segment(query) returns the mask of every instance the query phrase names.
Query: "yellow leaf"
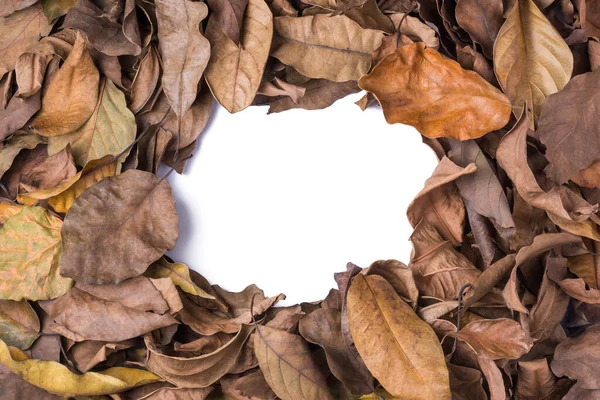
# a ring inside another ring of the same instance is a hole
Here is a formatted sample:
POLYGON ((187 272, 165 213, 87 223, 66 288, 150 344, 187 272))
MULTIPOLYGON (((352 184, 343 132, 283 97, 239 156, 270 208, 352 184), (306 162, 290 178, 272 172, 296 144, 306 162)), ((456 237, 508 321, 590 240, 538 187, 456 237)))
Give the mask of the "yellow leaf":
POLYGON ((77 375, 71 372, 64 366, 59 363, 51 361, 29 359, 24 353, 16 348, 7 346, 4 342, 0 340, 0 362, 26 381, 51 393, 64 396, 101 395, 118 393, 129 389, 154 382, 161 381, 161 378, 154 374, 145 370, 120 367, 110 368, 101 372, 89 372, 82 375, 77 375))
POLYGON ((573 66, 573 56, 567 44, 532 0, 516 0, 499 32, 494 45, 494 70, 500 84, 511 101, 516 116, 521 116, 524 103, 533 108, 535 116, 539 116, 544 99, 549 95, 557 92, 564 87, 571 77, 573 66))
POLYGON ((188 267, 182 263, 170 263, 163 257, 151 265, 145 273, 146 277, 157 279, 170 277, 174 284, 187 293, 204 298, 213 300, 215 297, 196 285, 191 279, 188 267))
POLYGON ((437 337, 431 327, 417 316, 411 307, 404 302, 385 279, 377 275, 364 276, 360 274, 353 279, 347 295, 347 308, 350 331, 358 352, 373 375, 389 393, 405 400, 450 400, 449 374, 444 359, 444 354, 437 337))
POLYGON ((102 159, 91 161, 77 174, 57 187, 28 193, 18 194, 17 199, 19 203, 27 205, 32 205, 41 200, 47 200, 56 212, 65 213, 69 210, 74 201, 88 188, 108 177, 117 175, 121 163, 118 159, 111 162, 112 156, 105 156, 102 159))
POLYGON ((9 202, 1 202, 0 205, 0 224, 2 224, 10 217, 17 214, 23 209, 22 205, 7 203, 9 202))
POLYGON ((71 279, 62 277, 59 272, 59 262, 62 253, 61 234, 62 221, 41 207, 25 207, 21 212, 7 219, 0 231, 0 299, 19 301, 23 299, 34 300, 45 300, 60 297, 70 289, 73 283, 71 279))

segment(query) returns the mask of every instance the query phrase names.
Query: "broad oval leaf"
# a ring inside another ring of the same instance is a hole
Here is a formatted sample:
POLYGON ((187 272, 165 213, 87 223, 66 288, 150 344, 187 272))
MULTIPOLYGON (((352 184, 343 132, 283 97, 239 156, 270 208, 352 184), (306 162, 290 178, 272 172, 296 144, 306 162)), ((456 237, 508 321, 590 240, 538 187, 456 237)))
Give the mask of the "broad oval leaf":
POLYGON ((510 99, 515 111, 515 115, 520 116, 525 104, 533 108, 535 116, 539 116, 543 102, 547 96, 562 89, 570 79, 573 69, 573 56, 568 46, 559 34, 532 0, 516 0, 498 34, 494 47, 494 70, 501 86, 510 99))
POLYGON ((370 371, 388 392, 397 397, 408 400, 451 400, 448 371, 444 359, 444 355, 434 330, 414 313, 413 309, 398 296, 391 285, 383 278, 377 275, 364 276, 360 273, 352 280, 347 297, 347 308, 350 330, 357 349, 370 371))
POLYGON ((29 303, 25 300, 18 302, 7 300, 0 300, 0 340, 4 341, 8 345, 16 347, 22 350, 28 349, 39 336, 40 326, 39 318, 29 303))
POLYGON ((312 358, 307 344, 300 336, 267 326, 257 326, 257 331, 254 336, 254 347, 260 368, 264 375, 267 382, 276 395, 283 400, 333 400, 326 383, 325 378, 316 363, 312 358))
POLYGON ((206 35, 212 47, 212 52, 205 76, 210 89, 215 97, 229 112, 233 113, 243 110, 251 104, 257 92, 269 53, 273 32, 273 16, 264 0, 250 0, 245 11, 243 22, 243 29, 241 33, 240 43, 236 44, 223 30, 215 16, 211 17, 207 26, 206 35))
POLYGON ((156 15, 158 26, 159 47, 163 62, 162 88, 178 118, 182 118, 189 109, 196 98, 199 82, 209 60, 210 54, 210 44, 200 31, 200 24, 208 14, 208 8, 205 3, 186 0, 156 0, 156 15))
POLYGON ((446 58, 436 51, 425 47, 424 43, 420 42, 398 48, 379 63, 370 74, 362 77, 358 81, 361 88, 374 94, 380 103, 388 123, 402 123, 414 126, 420 133, 429 138, 447 137, 459 140, 474 139, 505 126, 510 118, 511 108, 508 98, 475 72, 465 70, 455 61, 446 58))
POLYGON ((110 80, 105 78, 101 84, 98 101, 90 118, 83 126, 69 134, 49 138, 48 147, 49 154, 57 153, 70 144, 75 162, 80 166, 85 166, 88 162, 99 159, 108 155, 118 155, 134 142, 136 135, 136 124, 134 116, 127 107, 124 94, 110 80))
POLYGON ((489 320, 480 320, 474 321, 468 324, 458 332, 455 336, 461 340, 466 342, 476 351, 477 355, 494 360, 503 359, 517 359, 529 351, 533 344, 533 340, 517 321, 504 318, 489 320))
POLYGON ((379 31, 361 28, 358 24, 345 16, 314 15, 302 17, 276 17, 274 23, 276 35, 274 41, 275 47, 271 54, 285 64, 292 66, 303 75, 313 78, 321 78, 336 82, 355 81, 370 70, 372 53, 379 47, 383 38, 383 33, 379 31))
POLYGON ((151 383, 160 381, 160 377, 145 370, 120 367, 111 368, 98 372, 90 372, 80 375, 73 373, 65 366, 53 361, 30 359, 21 351, 13 347, 9 347, 0 340, 0 362, 6 366, 12 372, 31 384, 41 388, 51 393, 64 396, 86 396, 112 394, 151 383))
POLYGON ((41 207, 24 207, 22 211, 6 220, 0 231, 0 298, 10 300, 43 300, 55 298, 61 296, 69 290, 73 283, 71 279, 62 277, 59 273, 59 261, 62 253, 61 238, 62 221, 41 207))
POLYGON ((167 181, 147 172, 136 170, 128 170, 123 174, 105 179, 88 189, 74 202, 65 219, 62 231, 64 252, 60 267, 62 275, 70 277, 82 283, 115 283, 142 274, 150 264, 160 258, 166 250, 174 247, 178 234, 178 219, 170 186, 167 181))
POLYGON ((87 50, 85 41, 78 32, 72 50, 67 59, 46 88, 46 94, 43 98, 41 109, 33 121, 31 126, 38 134, 48 137, 64 135, 78 129, 87 121, 94 111, 98 94, 99 74, 87 50))

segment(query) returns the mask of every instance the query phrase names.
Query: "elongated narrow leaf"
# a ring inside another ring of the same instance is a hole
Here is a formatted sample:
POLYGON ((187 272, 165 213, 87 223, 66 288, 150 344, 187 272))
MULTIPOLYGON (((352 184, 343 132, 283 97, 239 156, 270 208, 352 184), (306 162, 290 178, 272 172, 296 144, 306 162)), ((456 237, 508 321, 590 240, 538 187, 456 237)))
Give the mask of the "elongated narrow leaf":
POLYGON ((444 361, 444 354, 434 331, 414 313, 413 309, 404 302, 385 279, 376 275, 364 276, 359 274, 355 277, 350 286, 347 299, 348 319, 351 333, 359 353, 369 369, 387 391, 393 395, 408 400, 422 400, 451 399, 448 371, 444 361))

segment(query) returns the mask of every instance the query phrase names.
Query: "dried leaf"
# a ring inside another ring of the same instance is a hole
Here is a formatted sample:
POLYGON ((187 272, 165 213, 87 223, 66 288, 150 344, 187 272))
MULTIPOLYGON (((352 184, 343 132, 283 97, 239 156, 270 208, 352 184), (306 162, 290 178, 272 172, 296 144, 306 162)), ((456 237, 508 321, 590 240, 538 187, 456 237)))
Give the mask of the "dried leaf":
POLYGON ((170 187, 167 181, 144 171, 130 170, 118 176, 107 178, 87 190, 75 200, 66 217, 62 231, 64 252, 61 261, 61 275, 71 277, 81 283, 118 282, 141 274, 168 249, 174 247, 178 233, 178 220, 170 187), (104 212, 108 209, 112 210, 109 216, 104 212), (79 250, 85 248, 85 253, 79 250))
POLYGON ((543 106, 537 129, 534 136, 542 141, 547 147, 546 156, 550 162, 545 171, 551 179, 558 183, 565 183, 580 171, 590 166, 595 161, 600 158, 600 144, 597 133, 598 127, 595 121, 598 112, 597 105, 600 100, 598 96, 600 70, 576 76, 557 94, 549 96, 543 106))
MULTIPOLYGON (((0 76, 2 76, 7 72, 13 70, 16 63, 20 55, 31 45, 38 41, 40 37, 47 36, 52 27, 42 12, 42 7, 39 3, 23 9, 22 9, 2 18, 2 29, 0 29, 0 76)), ((4 0, 1 7, 6 7, 4 0)))
POLYGON ((40 207, 25 207, 22 211, 6 220, 0 230, 0 274, 2 281, 0 288, 0 299, 19 301, 23 299, 34 300, 42 300, 55 298, 61 296, 68 291, 73 283, 71 279, 62 277, 59 273, 59 261, 62 253, 61 236, 60 231, 62 223, 59 219, 40 207))
POLYGON ((519 400, 550 399, 557 388, 557 379, 552 373, 546 359, 541 359, 533 361, 518 362, 518 374, 517 385, 515 395, 515 399, 519 400))
POLYGON ((489 58, 493 58, 493 47, 503 22, 503 2, 495 0, 458 0, 456 7, 456 19, 460 26, 467 31, 474 41, 482 46, 484 54, 489 58))
POLYGON ((28 349, 39 336, 40 326, 40 322, 37 315, 29 303, 25 300, 18 302, 7 300, 0 300, 0 340, 10 346, 16 347, 22 350, 28 349))
POLYGON ((261 79, 269 53, 273 31, 273 17, 266 3, 262 0, 249 0, 244 17, 239 43, 227 35, 224 26, 220 25, 217 15, 210 18, 206 30, 206 35, 211 44, 212 52, 210 61, 206 69, 206 80, 214 96, 229 112, 233 113, 243 110, 251 104, 259 87, 261 79))
POLYGON ((200 31, 200 24, 208 14, 208 9, 205 3, 186 0, 156 0, 156 16, 158 24, 159 47, 163 62, 162 86, 165 93, 173 110, 178 117, 182 118, 191 106, 195 99, 200 78, 208 63, 210 54, 210 44, 200 31))
POLYGON ((84 167, 90 161, 99 159, 108 155, 115 156, 126 150, 133 142, 136 136, 136 126, 134 117, 127 107, 124 94, 108 79, 102 79, 98 100, 90 119, 79 128, 68 134, 49 138, 48 147, 49 153, 53 154, 70 145, 77 165, 84 167))
POLYGON ((348 293, 348 318, 352 335, 358 351, 369 369, 386 390, 395 396, 407 399, 450 399, 449 378, 441 347, 434 332, 425 322, 420 320, 409 305, 403 302, 389 283, 379 276, 373 275, 365 277, 359 274, 353 280, 348 293))
POLYGON ((86 48, 85 41, 78 32, 72 51, 65 62, 48 85, 47 93, 42 100, 42 108, 30 126, 39 134, 48 137, 64 135, 81 127, 90 117, 95 109, 98 91, 99 74, 86 48))
POLYGON ((597 354, 600 341, 598 337, 600 334, 600 327, 597 325, 590 327, 583 332, 579 336, 563 340, 556 348, 551 365, 552 370, 557 377, 565 376, 577 381, 578 386, 585 389, 600 389, 600 377, 597 372, 597 354))
POLYGON ((336 101, 350 94, 358 92, 360 90, 355 82, 351 81, 339 83, 321 79, 313 79, 299 85, 301 88, 305 89, 304 95, 296 101, 289 97, 279 99, 271 103, 269 109, 268 113, 276 113, 295 108, 300 108, 310 110, 315 110, 327 108, 336 101))
POLYGON ((190 271, 186 265, 182 263, 171 263, 163 257, 151 265, 143 275, 155 279, 169 277, 175 285, 185 292, 198 297, 209 299, 215 299, 215 296, 208 293, 194 283, 190 275, 190 271))
POLYGON ((109 369, 99 372, 91 372, 81 375, 77 375, 69 371, 68 368, 56 362, 29 359, 25 354, 13 347, 8 347, 4 342, 0 341, 0 362, 14 373, 33 385, 37 386, 51 393, 64 396, 84 396, 101 395, 115 393, 154 382, 159 381, 159 377, 150 372, 138 369, 118 367, 109 369))
POLYGON ((494 69, 499 82, 511 101, 516 115, 521 115, 525 104, 532 109, 537 118, 540 114, 542 105, 546 97, 561 90, 570 79, 573 68, 573 57, 569 47, 532 0, 516 0, 507 14, 494 45, 494 69))
POLYGON ((254 347, 260 368, 264 375, 265 379, 273 391, 283 400, 334 400, 329 391, 324 377, 311 355, 307 344, 300 336, 266 326, 257 326, 257 331, 254 336, 254 347))
POLYGON ((274 49, 271 54, 285 64, 291 66, 304 75, 311 78, 321 78, 336 82, 344 82, 352 80, 356 80, 369 71, 371 64, 371 54, 380 46, 384 33, 373 30, 361 28, 358 24, 345 16, 314 15, 302 17, 278 17, 274 19, 275 34, 274 49))

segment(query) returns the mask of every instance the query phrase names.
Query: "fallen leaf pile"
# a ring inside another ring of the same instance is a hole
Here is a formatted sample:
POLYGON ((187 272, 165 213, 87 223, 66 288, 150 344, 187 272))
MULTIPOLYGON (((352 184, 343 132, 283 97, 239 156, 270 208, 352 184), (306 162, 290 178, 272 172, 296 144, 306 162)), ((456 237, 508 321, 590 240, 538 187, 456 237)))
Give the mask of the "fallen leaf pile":
POLYGON ((600 398, 600 123, 600 2, 596 0, 121 0, 1 0, 0 15, 0 399, 60 399, 167 400, 180 399, 271 400, 390 399, 413 400, 552 399, 583 400, 600 398), (441 161, 407 210, 413 248, 410 264, 380 259, 364 269, 351 263, 335 277, 338 285, 322 301, 275 308, 284 295, 268 297, 255 284, 236 294, 209 283, 197 272, 164 256, 178 239, 178 218, 169 181, 155 174, 162 163, 181 173, 210 117, 214 99, 232 113, 254 105, 268 105, 272 114, 294 108, 323 109, 344 96, 365 90, 358 107, 380 106, 388 122, 416 126, 441 161))

